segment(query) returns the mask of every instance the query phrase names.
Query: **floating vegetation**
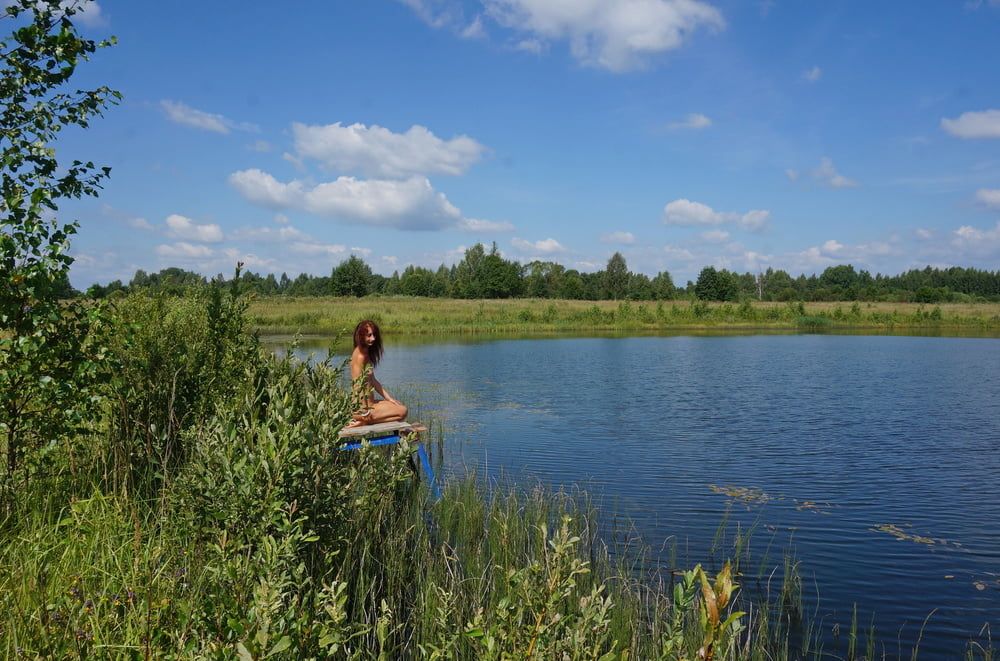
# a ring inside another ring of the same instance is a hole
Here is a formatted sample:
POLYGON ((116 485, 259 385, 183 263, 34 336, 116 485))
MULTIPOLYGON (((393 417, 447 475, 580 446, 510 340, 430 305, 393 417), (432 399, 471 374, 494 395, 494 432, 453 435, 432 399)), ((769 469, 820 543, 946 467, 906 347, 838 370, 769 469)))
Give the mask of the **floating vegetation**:
POLYGON ((868 530, 889 534, 895 537, 899 540, 931 545, 939 544, 942 545, 947 545, 948 541, 944 539, 937 539, 925 536, 910 533, 895 524, 878 524, 868 530))
POLYGON ((731 499, 739 501, 748 506, 752 504, 757 505, 762 505, 776 499, 769 495, 761 489, 756 487, 744 487, 729 485, 720 486, 713 484, 708 484, 709 489, 716 493, 724 495, 731 499))
POLYGON ((796 504, 796 511, 812 511, 821 514, 828 515, 831 513, 827 511, 835 506, 828 502, 823 502, 808 500, 803 500, 793 499, 796 504))

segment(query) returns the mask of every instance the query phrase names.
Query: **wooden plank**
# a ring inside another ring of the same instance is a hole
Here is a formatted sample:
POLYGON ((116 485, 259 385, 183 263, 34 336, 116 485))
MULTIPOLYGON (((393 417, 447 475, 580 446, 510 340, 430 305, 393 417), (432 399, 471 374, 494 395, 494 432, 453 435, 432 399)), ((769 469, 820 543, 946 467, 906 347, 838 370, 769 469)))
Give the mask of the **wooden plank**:
POLYGON ((427 427, 422 424, 403 421, 380 423, 372 425, 354 427, 342 429, 339 433, 339 438, 343 439, 363 437, 377 435, 387 435, 395 432, 404 433, 418 433, 427 431, 427 427))

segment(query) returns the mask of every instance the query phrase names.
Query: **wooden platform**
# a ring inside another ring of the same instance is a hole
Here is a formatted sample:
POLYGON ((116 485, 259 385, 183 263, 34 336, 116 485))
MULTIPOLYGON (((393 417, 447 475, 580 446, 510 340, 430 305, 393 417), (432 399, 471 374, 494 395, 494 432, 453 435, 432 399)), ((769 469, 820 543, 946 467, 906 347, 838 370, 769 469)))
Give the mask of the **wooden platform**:
POLYGON ((373 436, 383 436, 393 434, 419 433, 427 431, 427 427, 420 423, 401 421, 396 421, 364 426, 360 426, 342 429, 339 433, 339 439, 357 438, 361 438, 373 436))

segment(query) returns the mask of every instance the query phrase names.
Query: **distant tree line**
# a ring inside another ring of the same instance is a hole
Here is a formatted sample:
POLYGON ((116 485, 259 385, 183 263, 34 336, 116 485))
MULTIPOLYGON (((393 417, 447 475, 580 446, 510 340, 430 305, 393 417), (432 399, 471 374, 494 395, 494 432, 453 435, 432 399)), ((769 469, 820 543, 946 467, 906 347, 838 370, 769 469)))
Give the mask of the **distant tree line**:
MULTIPOLYGON (((534 261, 524 264, 502 258, 495 244, 488 250, 480 243, 467 249, 462 260, 450 267, 443 265, 434 270, 412 265, 387 277, 374 272, 362 258, 353 255, 332 268, 328 277, 302 273, 295 277, 243 273, 239 282, 244 290, 267 296, 340 296, 395 295, 446 298, 484 299, 505 298, 546 298, 592 300, 668 300, 682 298, 717 301, 763 300, 768 301, 891 301, 932 303, 947 302, 1000 301, 1000 272, 957 267, 942 269, 928 267, 892 276, 858 271, 851 265, 828 266, 821 274, 792 276, 783 269, 741 273, 706 266, 695 281, 677 288, 669 272, 663 271, 652 277, 630 271, 623 256, 616 252, 601 271, 586 273, 549 261, 534 261)), ((147 290, 178 294, 207 283, 205 276, 173 267, 151 274, 139 269, 128 284, 117 280, 105 285, 93 284, 85 293, 87 297, 102 298, 119 291, 147 290)), ((67 296, 75 294, 67 281, 64 288, 67 296)))

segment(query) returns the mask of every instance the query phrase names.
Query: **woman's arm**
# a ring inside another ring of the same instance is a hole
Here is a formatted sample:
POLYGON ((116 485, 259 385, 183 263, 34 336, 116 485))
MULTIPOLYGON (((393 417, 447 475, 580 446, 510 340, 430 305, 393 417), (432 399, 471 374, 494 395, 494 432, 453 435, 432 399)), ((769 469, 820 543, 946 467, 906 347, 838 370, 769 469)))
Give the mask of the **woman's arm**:
POLYGON ((400 402, 391 396, 391 395, 375 377, 373 371, 369 377, 370 384, 376 392, 386 400, 394 404, 399 404, 400 402))
POLYGON ((360 351, 356 350, 352 353, 351 362, 351 368, 352 394, 357 406, 362 409, 367 409, 372 407, 373 403, 370 386, 371 386, 371 377, 369 372, 369 378, 364 378, 366 369, 366 357, 360 351))

